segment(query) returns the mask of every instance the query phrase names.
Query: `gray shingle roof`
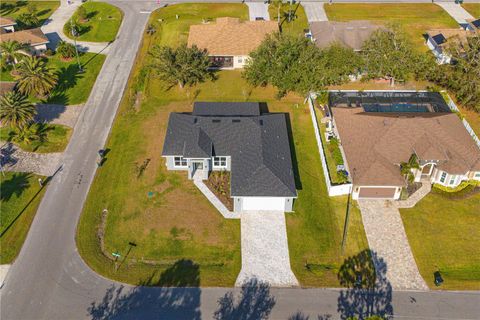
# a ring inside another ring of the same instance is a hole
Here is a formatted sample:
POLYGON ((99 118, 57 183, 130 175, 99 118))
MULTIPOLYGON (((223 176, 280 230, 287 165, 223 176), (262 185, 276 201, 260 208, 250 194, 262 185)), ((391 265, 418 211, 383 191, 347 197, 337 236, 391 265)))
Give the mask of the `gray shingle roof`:
POLYGON ((273 113, 260 114, 259 103, 196 103, 192 114, 178 113, 171 113, 169 121, 162 154, 164 156, 180 155, 189 158, 205 158, 213 156, 231 156, 231 196, 275 196, 296 197, 296 192, 287 127, 285 114, 273 113), (200 107, 203 111, 199 114, 200 107))

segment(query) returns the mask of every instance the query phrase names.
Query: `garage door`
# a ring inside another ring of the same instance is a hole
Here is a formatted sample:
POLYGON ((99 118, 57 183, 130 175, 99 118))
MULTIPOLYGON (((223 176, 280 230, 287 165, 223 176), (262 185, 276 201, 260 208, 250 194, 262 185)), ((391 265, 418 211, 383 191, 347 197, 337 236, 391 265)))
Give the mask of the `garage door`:
POLYGON ((396 188, 368 188, 362 187, 364 188, 360 188, 359 197, 360 198, 377 198, 382 199, 389 198, 393 198, 395 194, 396 188))
POLYGON ((242 210, 276 210, 285 211, 285 198, 273 197, 244 197, 242 203, 242 210))

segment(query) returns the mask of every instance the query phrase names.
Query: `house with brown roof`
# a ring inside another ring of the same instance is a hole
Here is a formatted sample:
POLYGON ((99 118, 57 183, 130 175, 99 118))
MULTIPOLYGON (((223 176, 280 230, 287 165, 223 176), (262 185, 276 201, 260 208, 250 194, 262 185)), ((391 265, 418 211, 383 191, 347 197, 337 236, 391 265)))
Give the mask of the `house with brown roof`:
POLYGON ((41 28, 31 29, 18 31, 9 33, 0 34, 0 43, 11 40, 16 41, 20 43, 28 44, 30 49, 30 54, 37 55, 43 53, 47 48, 47 44, 50 43, 48 39, 42 31, 41 28))
POLYGON ((449 45, 457 43, 461 44, 465 44, 467 41, 467 37, 472 35, 478 31, 471 29, 464 29, 460 28, 458 29, 434 29, 427 31, 427 38, 426 43, 428 47, 432 52, 435 56, 438 64, 446 64, 451 63, 451 55, 445 50, 449 45))
POLYGON ((215 67, 223 69, 232 69, 243 68, 247 61, 251 52, 255 50, 269 34, 278 31, 278 24, 274 21, 265 21, 261 20, 253 21, 241 21, 238 18, 225 17, 221 18, 217 18, 215 23, 207 23, 200 25, 191 25, 188 38, 188 47, 195 45, 201 49, 206 49, 215 67))
POLYGON ((13 32, 15 31, 15 27, 17 24, 15 20, 7 17, 0 17, 0 34, 6 33, 13 32))
POLYGON ((311 38, 318 48, 325 48, 330 46, 333 44, 338 44, 345 47, 350 48, 356 51, 361 51, 364 42, 376 31, 384 27, 380 25, 375 25, 369 21, 359 20, 354 21, 343 22, 331 21, 326 21, 310 22, 310 28, 311 38))
POLYGON ((352 199, 374 198, 379 199, 399 199, 402 190, 407 184, 406 178, 402 175, 400 166, 415 155, 418 160, 419 168, 411 170, 415 181, 425 183, 436 183, 449 187, 456 187, 463 181, 472 179, 480 181, 480 149, 467 131, 458 116, 450 111, 440 94, 424 92, 362 92, 344 92, 331 95, 329 104, 335 129, 346 157, 346 166, 353 183, 352 199))

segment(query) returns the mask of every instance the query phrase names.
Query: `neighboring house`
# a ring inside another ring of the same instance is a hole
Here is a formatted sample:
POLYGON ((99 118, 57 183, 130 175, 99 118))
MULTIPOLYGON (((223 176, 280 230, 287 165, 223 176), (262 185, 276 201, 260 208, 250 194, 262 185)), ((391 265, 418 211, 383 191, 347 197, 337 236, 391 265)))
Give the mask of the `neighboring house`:
POLYGON ((216 23, 210 23, 199 25, 191 25, 188 38, 188 47, 195 45, 201 49, 206 49, 215 67, 223 69, 230 69, 243 68, 249 58, 249 54, 253 51, 260 45, 267 35, 278 31, 278 24, 274 21, 241 21, 237 18, 224 17, 216 19, 216 23))
POLYGON ((480 19, 470 19, 468 20, 467 21, 466 28, 464 29, 471 31, 480 31, 480 19))
POLYGON ((420 168, 412 171, 415 181, 427 181, 450 187, 457 187, 462 181, 471 179, 480 180, 480 149, 466 130, 458 116, 450 110, 439 93, 400 92, 396 93, 374 92, 345 92, 331 95, 329 104, 337 133, 346 158, 346 162, 353 184, 352 199, 374 198, 381 199, 399 199, 402 189, 407 183, 400 170, 400 163, 408 162, 413 153, 418 158, 420 168))
POLYGON ((16 85, 16 82, 10 81, 0 81, 0 96, 3 96, 5 93, 10 92, 14 90, 16 85))
POLYGON ((50 41, 48 39, 39 27, 34 29, 24 30, 8 33, 0 34, 0 43, 5 41, 12 40, 22 43, 28 44, 30 48, 30 54, 34 55, 38 55, 43 53, 47 49, 47 45, 50 41))
POLYGON ((375 31, 384 28, 380 25, 375 25, 368 21, 359 20, 355 21, 344 22, 326 21, 310 22, 310 33, 312 41, 320 48, 325 48, 330 46, 335 43, 345 47, 350 48, 356 51, 361 51, 363 44, 375 31))
POLYGON ((15 31, 15 27, 17 24, 15 20, 10 18, 4 17, 0 17, 0 34, 13 32, 15 31))
POLYGON ((230 171, 230 194, 233 199, 235 212, 254 210, 267 210, 292 211, 293 201, 297 197, 287 124, 286 115, 282 113, 262 113, 259 103, 233 103, 195 102, 192 113, 171 113, 169 119, 162 155, 166 160, 167 170, 182 170, 187 171, 189 179, 208 179, 210 171, 221 170, 230 171))
POLYGON ((458 42, 464 45, 467 41, 467 37, 473 32, 462 29, 435 29, 427 31, 427 41, 426 43, 429 49, 432 51, 436 58, 438 64, 446 64, 451 63, 451 55, 447 53, 445 49, 449 45, 458 42))

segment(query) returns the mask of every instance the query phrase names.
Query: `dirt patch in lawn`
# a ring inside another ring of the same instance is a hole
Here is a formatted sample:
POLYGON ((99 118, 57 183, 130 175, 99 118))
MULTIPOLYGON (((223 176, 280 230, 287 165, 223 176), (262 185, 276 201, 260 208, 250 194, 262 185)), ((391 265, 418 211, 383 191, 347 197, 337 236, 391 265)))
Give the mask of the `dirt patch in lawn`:
POLYGON ((216 171, 211 173, 206 183, 207 186, 215 195, 227 208, 229 211, 233 211, 233 200, 230 194, 230 173, 225 171, 216 171))

